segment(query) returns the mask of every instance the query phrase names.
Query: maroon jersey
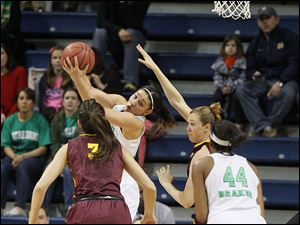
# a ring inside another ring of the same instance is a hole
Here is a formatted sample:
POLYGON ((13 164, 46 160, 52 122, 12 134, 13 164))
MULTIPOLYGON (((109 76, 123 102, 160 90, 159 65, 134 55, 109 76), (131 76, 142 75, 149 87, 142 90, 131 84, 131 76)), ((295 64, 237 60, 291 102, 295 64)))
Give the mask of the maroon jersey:
POLYGON ((90 159, 90 153, 97 150, 100 146, 98 137, 84 134, 72 139, 68 141, 68 145, 67 156, 68 164, 71 169, 71 173, 73 177, 75 186, 73 198, 86 195, 109 195, 123 198, 120 192, 120 183, 123 170, 123 158, 122 149, 120 144, 117 145, 110 158, 105 162, 101 164, 98 161, 90 159))
POLYGON ((78 200, 80 197, 93 196, 112 196, 118 198, 109 200, 105 199, 93 199, 76 201, 69 209, 65 221, 68 224, 128 224, 132 223, 130 213, 128 207, 125 202, 123 197, 120 192, 120 183, 123 170, 123 155, 121 146, 118 142, 110 158, 105 162, 101 164, 95 160, 91 160, 91 152, 96 151, 100 145, 98 137, 90 135, 82 135, 68 141, 67 159, 74 180, 75 190, 73 197, 78 200))

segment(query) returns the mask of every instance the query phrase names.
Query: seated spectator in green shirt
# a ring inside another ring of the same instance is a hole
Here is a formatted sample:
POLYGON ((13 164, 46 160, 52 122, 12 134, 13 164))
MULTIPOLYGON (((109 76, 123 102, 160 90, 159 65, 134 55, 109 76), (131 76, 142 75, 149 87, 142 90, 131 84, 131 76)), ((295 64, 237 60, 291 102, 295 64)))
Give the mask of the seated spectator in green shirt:
POLYGON ((50 135, 49 126, 45 118, 40 113, 33 111, 33 109, 35 98, 35 94, 33 90, 29 88, 24 88, 17 94, 17 106, 19 111, 13 114, 6 119, 3 125, 1 133, 1 146, 4 150, 5 156, 1 163, 1 207, 5 209, 6 199, 6 189, 12 174, 15 174, 16 190, 15 205, 11 210, 6 213, 6 216, 12 216, 25 215, 24 211, 27 199, 30 189, 35 183, 42 173, 45 161, 45 154, 50 143, 50 135))

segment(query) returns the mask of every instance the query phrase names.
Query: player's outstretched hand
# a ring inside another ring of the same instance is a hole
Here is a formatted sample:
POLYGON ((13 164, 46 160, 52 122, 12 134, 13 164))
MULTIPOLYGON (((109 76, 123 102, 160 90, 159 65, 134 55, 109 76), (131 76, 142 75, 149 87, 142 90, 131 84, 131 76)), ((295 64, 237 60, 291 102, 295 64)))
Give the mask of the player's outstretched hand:
POLYGON ((152 70, 156 68, 157 66, 150 56, 149 55, 142 47, 139 43, 136 47, 137 49, 143 57, 144 59, 144 60, 140 58, 139 57, 138 61, 143 64, 147 67, 152 70))
POLYGON ((69 57, 66 58, 63 63, 63 68, 71 77, 72 78, 76 76, 85 76, 89 67, 89 65, 88 63, 82 71, 79 67, 77 56, 75 56, 74 59, 75 65, 73 65, 69 57))

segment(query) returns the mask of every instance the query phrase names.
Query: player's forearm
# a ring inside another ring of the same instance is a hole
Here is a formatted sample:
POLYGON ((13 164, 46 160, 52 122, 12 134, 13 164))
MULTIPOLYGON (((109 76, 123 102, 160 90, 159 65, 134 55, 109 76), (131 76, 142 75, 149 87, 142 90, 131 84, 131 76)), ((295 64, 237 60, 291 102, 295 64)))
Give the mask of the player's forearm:
POLYGON ((166 96, 171 105, 175 108, 176 104, 176 103, 183 102, 184 100, 182 96, 179 92, 168 79, 163 73, 158 66, 157 66, 153 68, 153 72, 154 72, 157 78, 161 85, 166 96))
POLYGON ((45 194, 46 190, 45 189, 41 187, 37 184, 35 187, 32 195, 31 208, 29 216, 29 224, 36 224, 38 221, 39 214, 39 210, 41 207, 45 194))
POLYGON ((156 198, 156 188, 154 184, 152 182, 150 186, 149 184, 143 191, 144 201, 144 215, 147 215, 152 216, 156 213, 154 213, 156 198))
POLYGON ((75 76, 70 76, 73 81, 75 84, 80 95, 82 99, 82 101, 87 100, 93 98, 95 98, 96 97, 92 95, 92 88, 90 81, 86 75, 77 75, 75 76))
POLYGON ((165 189, 171 196, 171 197, 175 199, 176 201, 177 202, 185 208, 187 208, 192 207, 190 206, 192 205, 187 202, 183 191, 180 191, 174 187, 171 183, 163 183, 165 184, 161 184, 165 189))
POLYGON ((95 98, 98 103, 105 107, 112 107, 113 104, 112 103, 110 99, 108 94, 99 89, 97 89, 92 86, 90 81, 86 75, 82 75, 82 74, 78 76, 71 76, 72 79, 75 84, 80 95, 82 99, 82 101, 87 100, 93 98, 95 98))

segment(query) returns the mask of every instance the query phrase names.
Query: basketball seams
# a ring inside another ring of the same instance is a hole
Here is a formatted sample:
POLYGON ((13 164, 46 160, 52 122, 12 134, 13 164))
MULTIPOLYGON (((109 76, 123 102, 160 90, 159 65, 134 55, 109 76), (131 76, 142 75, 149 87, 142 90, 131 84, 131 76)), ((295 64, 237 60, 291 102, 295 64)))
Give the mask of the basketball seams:
POLYGON ((64 50, 62 54, 61 60, 63 61, 66 57, 69 57, 73 65, 74 65, 74 57, 77 56, 78 61, 78 65, 80 69, 84 69, 84 67, 88 64, 89 64, 89 68, 87 72, 89 73, 92 69, 94 67, 95 61, 95 56, 92 49, 91 50, 90 46, 82 42, 72 42, 74 43, 70 43, 64 50))

